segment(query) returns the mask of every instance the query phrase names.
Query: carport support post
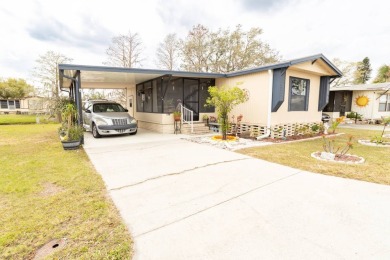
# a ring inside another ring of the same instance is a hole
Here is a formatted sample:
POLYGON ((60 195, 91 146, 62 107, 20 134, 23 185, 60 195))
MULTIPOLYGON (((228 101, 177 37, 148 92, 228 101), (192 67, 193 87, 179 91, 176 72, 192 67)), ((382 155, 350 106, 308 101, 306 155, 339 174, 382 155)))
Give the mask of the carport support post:
MULTIPOLYGON (((76 73, 75 86, 75 94, 74 92, 75 101, 78 113, 78 124, 79 126, 83 126, 82 110, 81 91, 81 77, 79 69, 76 73)), ((84 144, 84 136, 82 136, 81 143, 82 144, 84 144)))

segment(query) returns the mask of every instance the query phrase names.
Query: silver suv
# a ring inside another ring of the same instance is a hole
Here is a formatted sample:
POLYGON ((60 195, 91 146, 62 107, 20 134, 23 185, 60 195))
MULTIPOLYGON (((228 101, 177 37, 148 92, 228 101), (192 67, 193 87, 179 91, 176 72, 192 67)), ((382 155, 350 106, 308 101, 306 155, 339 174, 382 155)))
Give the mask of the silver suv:
POLYGON ((103 135, 107 135, 128 134, 133 135, 137 133, 137 121, 127 113, 129 111, 124 108, 119 104, 115 102, 106 100, 89 100, 84 103, 83 118, 83 125, 86 131, 92 131, 93 138, 98 138, 103 135))

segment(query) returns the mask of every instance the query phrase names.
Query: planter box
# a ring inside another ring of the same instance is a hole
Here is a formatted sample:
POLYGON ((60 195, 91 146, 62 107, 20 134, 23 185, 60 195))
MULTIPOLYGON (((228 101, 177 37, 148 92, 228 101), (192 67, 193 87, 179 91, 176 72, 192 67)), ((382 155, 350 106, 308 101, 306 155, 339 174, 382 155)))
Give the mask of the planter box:
POLYGON ((81 144, 81 140, 78 140, 74 141, 61 141, 63 146, 64 150, 73 150, 78 149, 81 144))

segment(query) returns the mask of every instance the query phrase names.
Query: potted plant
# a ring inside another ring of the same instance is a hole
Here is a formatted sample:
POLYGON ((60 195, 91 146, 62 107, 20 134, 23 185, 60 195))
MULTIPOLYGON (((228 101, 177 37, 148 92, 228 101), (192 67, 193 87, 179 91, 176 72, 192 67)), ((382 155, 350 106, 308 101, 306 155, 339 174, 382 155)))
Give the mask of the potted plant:
POLYGON ((80 146, 83 135, 83 127, 75 124, 77 117, 77 109, 73 103, 66 103, 62 108, 61 113, 62 111, 62 121, 63 119, 62 125, 59 129, 59 135, 62 143, 65 150, 77 149, 80 146))
POLYGON ((208 120, 209 118, 207 114, 204 114, 202 117, 203 122, 208 125, 208 120))
POLYGON ((179 111, 174 111, 173 113, 174 121, 180 121, 181 119, 181 112, 179 111))

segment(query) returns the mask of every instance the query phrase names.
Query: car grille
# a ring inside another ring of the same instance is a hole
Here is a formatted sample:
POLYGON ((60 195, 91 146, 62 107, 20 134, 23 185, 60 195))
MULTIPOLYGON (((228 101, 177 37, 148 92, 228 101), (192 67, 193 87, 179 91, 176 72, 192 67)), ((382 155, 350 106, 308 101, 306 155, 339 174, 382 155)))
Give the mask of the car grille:
POLYGON ((127 123, 127 119, 112 119, 113 125, 126 125, 127 123))

